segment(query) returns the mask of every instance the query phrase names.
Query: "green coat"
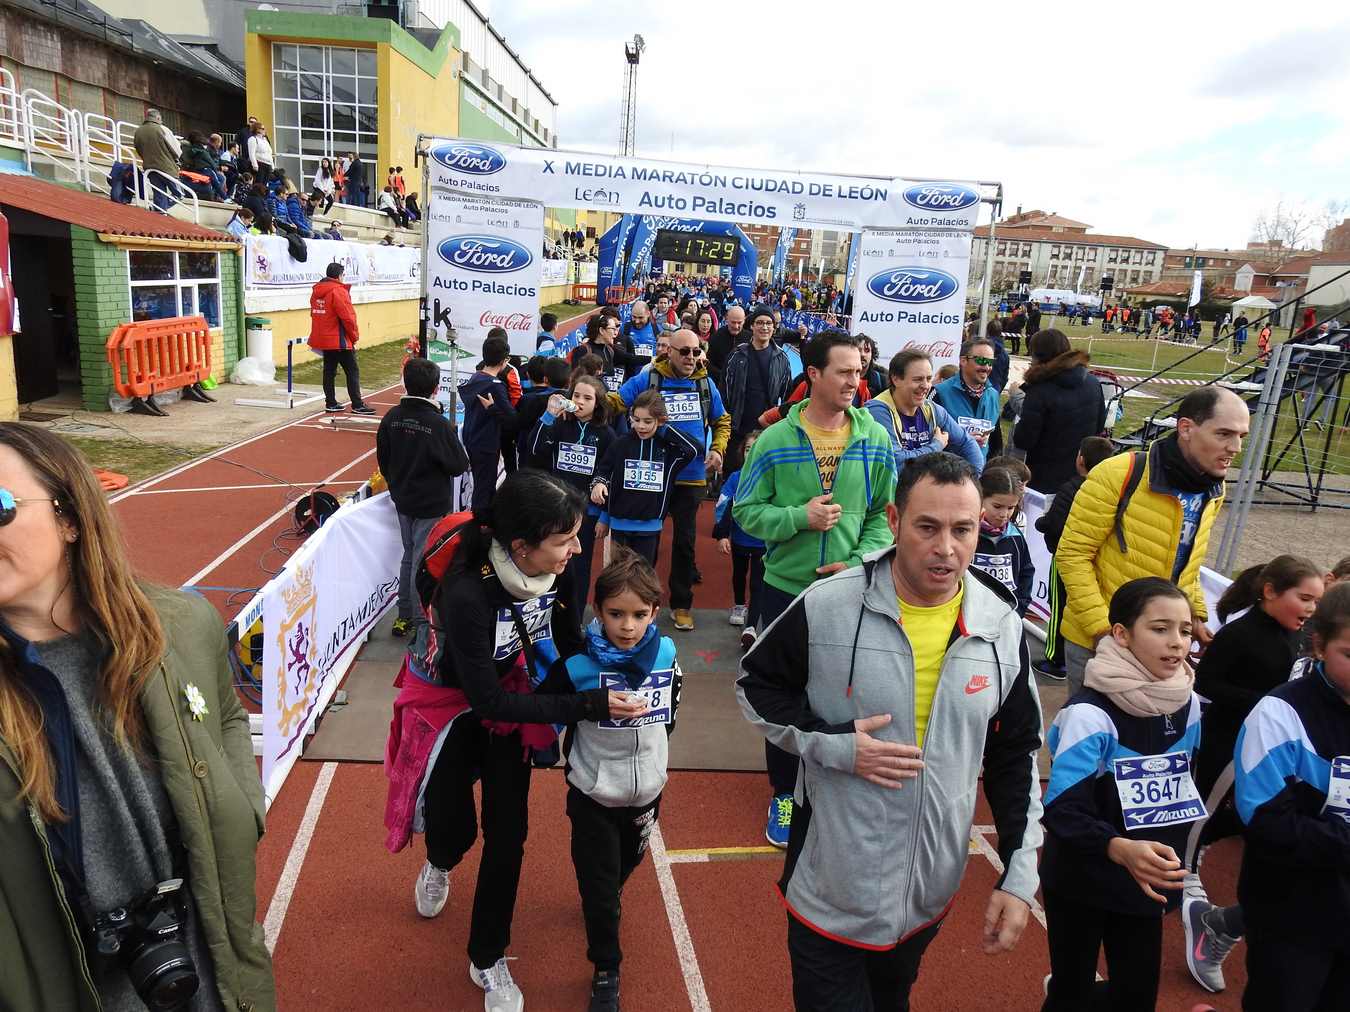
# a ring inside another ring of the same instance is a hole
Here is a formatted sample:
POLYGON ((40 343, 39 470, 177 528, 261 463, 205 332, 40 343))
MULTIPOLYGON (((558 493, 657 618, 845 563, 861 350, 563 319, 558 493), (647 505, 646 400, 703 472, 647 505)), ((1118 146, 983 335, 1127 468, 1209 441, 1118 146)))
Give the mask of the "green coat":
MULTIPOLYGON (((149 747, 159 759, 163 780, 188 854, 189 880, 206 943, 213 956, 219 994, 226 1009, 270 1011, 276 1007, 271 961, 256 914, 255 851, 264 826, 263 794, 251 743, 248 715, 235 695, 221 619, 209 601, 195 595, 154 588, 146 589, 170 640, 166 654, 141 696, 149 747), (201 720, 192 720, 183 688, 190 682, 202 690, 209 713, 201 720)), ((100 1009, 78 926, 51 858, 45 830, 34 808, 18 800, 17 759, 7 742, 0 738, 0 1009, 78 1011, 100 1009)))
POLYGON ((838 562, 860 566, 863 555, 889 546, 894 540, 886 520, 886 506, 895 500, 896 466, 889 435, 866 410, 849 407, 850 438, 840 459, 832 488, 832 502, 844 510, 837 524, 827 533, 809 528, 805 504, 823 491, 822 480, 809 438, 799 422, 809 399, 793 405, 783 419, 768 427, 758 438, 741 469, 733 510, 734 519, 747 533, 766 542, 764 581, 787 594, 797 595, 818 578, 816 568, 838 562))

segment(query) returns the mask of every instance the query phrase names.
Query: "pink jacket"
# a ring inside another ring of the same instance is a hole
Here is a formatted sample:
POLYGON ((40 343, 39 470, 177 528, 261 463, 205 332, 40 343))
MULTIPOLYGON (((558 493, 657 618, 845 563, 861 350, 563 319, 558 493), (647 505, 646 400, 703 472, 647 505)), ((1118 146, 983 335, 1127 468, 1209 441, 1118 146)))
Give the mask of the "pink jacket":
MULTIPOLYGON (((384 821, 387 829, 386 846, 391 853, 399 853, 411 840, 417 804, 433 750, 443 730, 471 706, 463 690, 430 684, 411 674, 406 657, 394 684, 401 691, 395 700, 384 764, 389 783, 384 821)), ((491 721, 483 724, 490 732, 504 735, 519 731, 524 748, 546 748, 556 740, 556 731, 552 726, 491 721)), ((510 692, 530 692, 523 659, 502 679, 503 688, 510 692)))

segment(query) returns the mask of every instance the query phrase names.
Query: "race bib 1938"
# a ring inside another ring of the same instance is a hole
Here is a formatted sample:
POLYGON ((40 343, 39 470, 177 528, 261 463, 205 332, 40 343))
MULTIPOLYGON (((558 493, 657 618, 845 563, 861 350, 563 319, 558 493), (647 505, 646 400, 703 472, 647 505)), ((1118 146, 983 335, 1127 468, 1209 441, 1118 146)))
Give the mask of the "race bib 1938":
POLYGON ((1199 796, 1191 775, 1189 754, 1180 751, 1161 755, 1113 759, 1113 772, 1127 830, 1139 830, 1194 821, 1206 817, 1206 810, 1199 796))
POLYGON ((663 489, 664 461, 655 460, 625 459, 624 466, 623 488, 630 491, 659 492, 663 489))
POLYGON ((556 465, 559 470, 588 476, 593 474, 597 457, 597 447, 582 443, 562 442, 558 444, 556 465))
POLYGON ((639 687, 635 689, 629 687, 623 675, 610 672, 600 672, 601 687, 633 696, 641 696, 649 711, 640 717, 628 719, 607 719, 598 722, 598 727, 612 730, 633 729, 652 724, 668 724, 671 720, 673 681, 673 669, 652 671, 639 687))

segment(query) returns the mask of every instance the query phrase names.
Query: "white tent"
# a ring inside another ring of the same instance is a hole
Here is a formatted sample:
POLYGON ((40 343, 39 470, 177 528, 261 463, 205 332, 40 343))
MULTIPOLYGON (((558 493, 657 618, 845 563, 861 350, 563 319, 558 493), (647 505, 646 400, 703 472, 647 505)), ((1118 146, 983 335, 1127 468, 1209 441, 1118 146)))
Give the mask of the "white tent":
POLYGON ((1276 304, 1270 300, 1262 296, 1256 295, 1250 295, 1235 302, 1232 307, 1233 310, 1270 310, 1276 308, 1276 304))

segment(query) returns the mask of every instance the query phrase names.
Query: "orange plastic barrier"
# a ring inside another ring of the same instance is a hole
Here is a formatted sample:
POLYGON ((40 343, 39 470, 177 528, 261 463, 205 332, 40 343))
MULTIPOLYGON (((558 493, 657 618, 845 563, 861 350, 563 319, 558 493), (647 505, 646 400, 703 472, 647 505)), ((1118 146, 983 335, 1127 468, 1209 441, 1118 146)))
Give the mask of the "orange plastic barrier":
POLYGON ((634 286, 611 286, 606 288, 605 295, 606 304, 619 304, 631 302, 639 297, 639 289, 634 286))
POLYGON ((106 347, 114 388, 119 396, 127 398, 146 398, 163 391, 196 384, 209 377, 211 370, 211 339, 207 323, 202 316, 172 318, 119 325, 109 337, 106 347))
POLYGON ((93 472, 96 478, 100 482, 102 489, 106 492, 116 491, 126 487, 129 482, 128 476, 100 468, 93 468, 93 472))
POLYGON ((584 283, 582 284, 573 284, 571 290, 571 299, 576 302, 593 303, 597 296, 597 285, 592 283, 584 283))

